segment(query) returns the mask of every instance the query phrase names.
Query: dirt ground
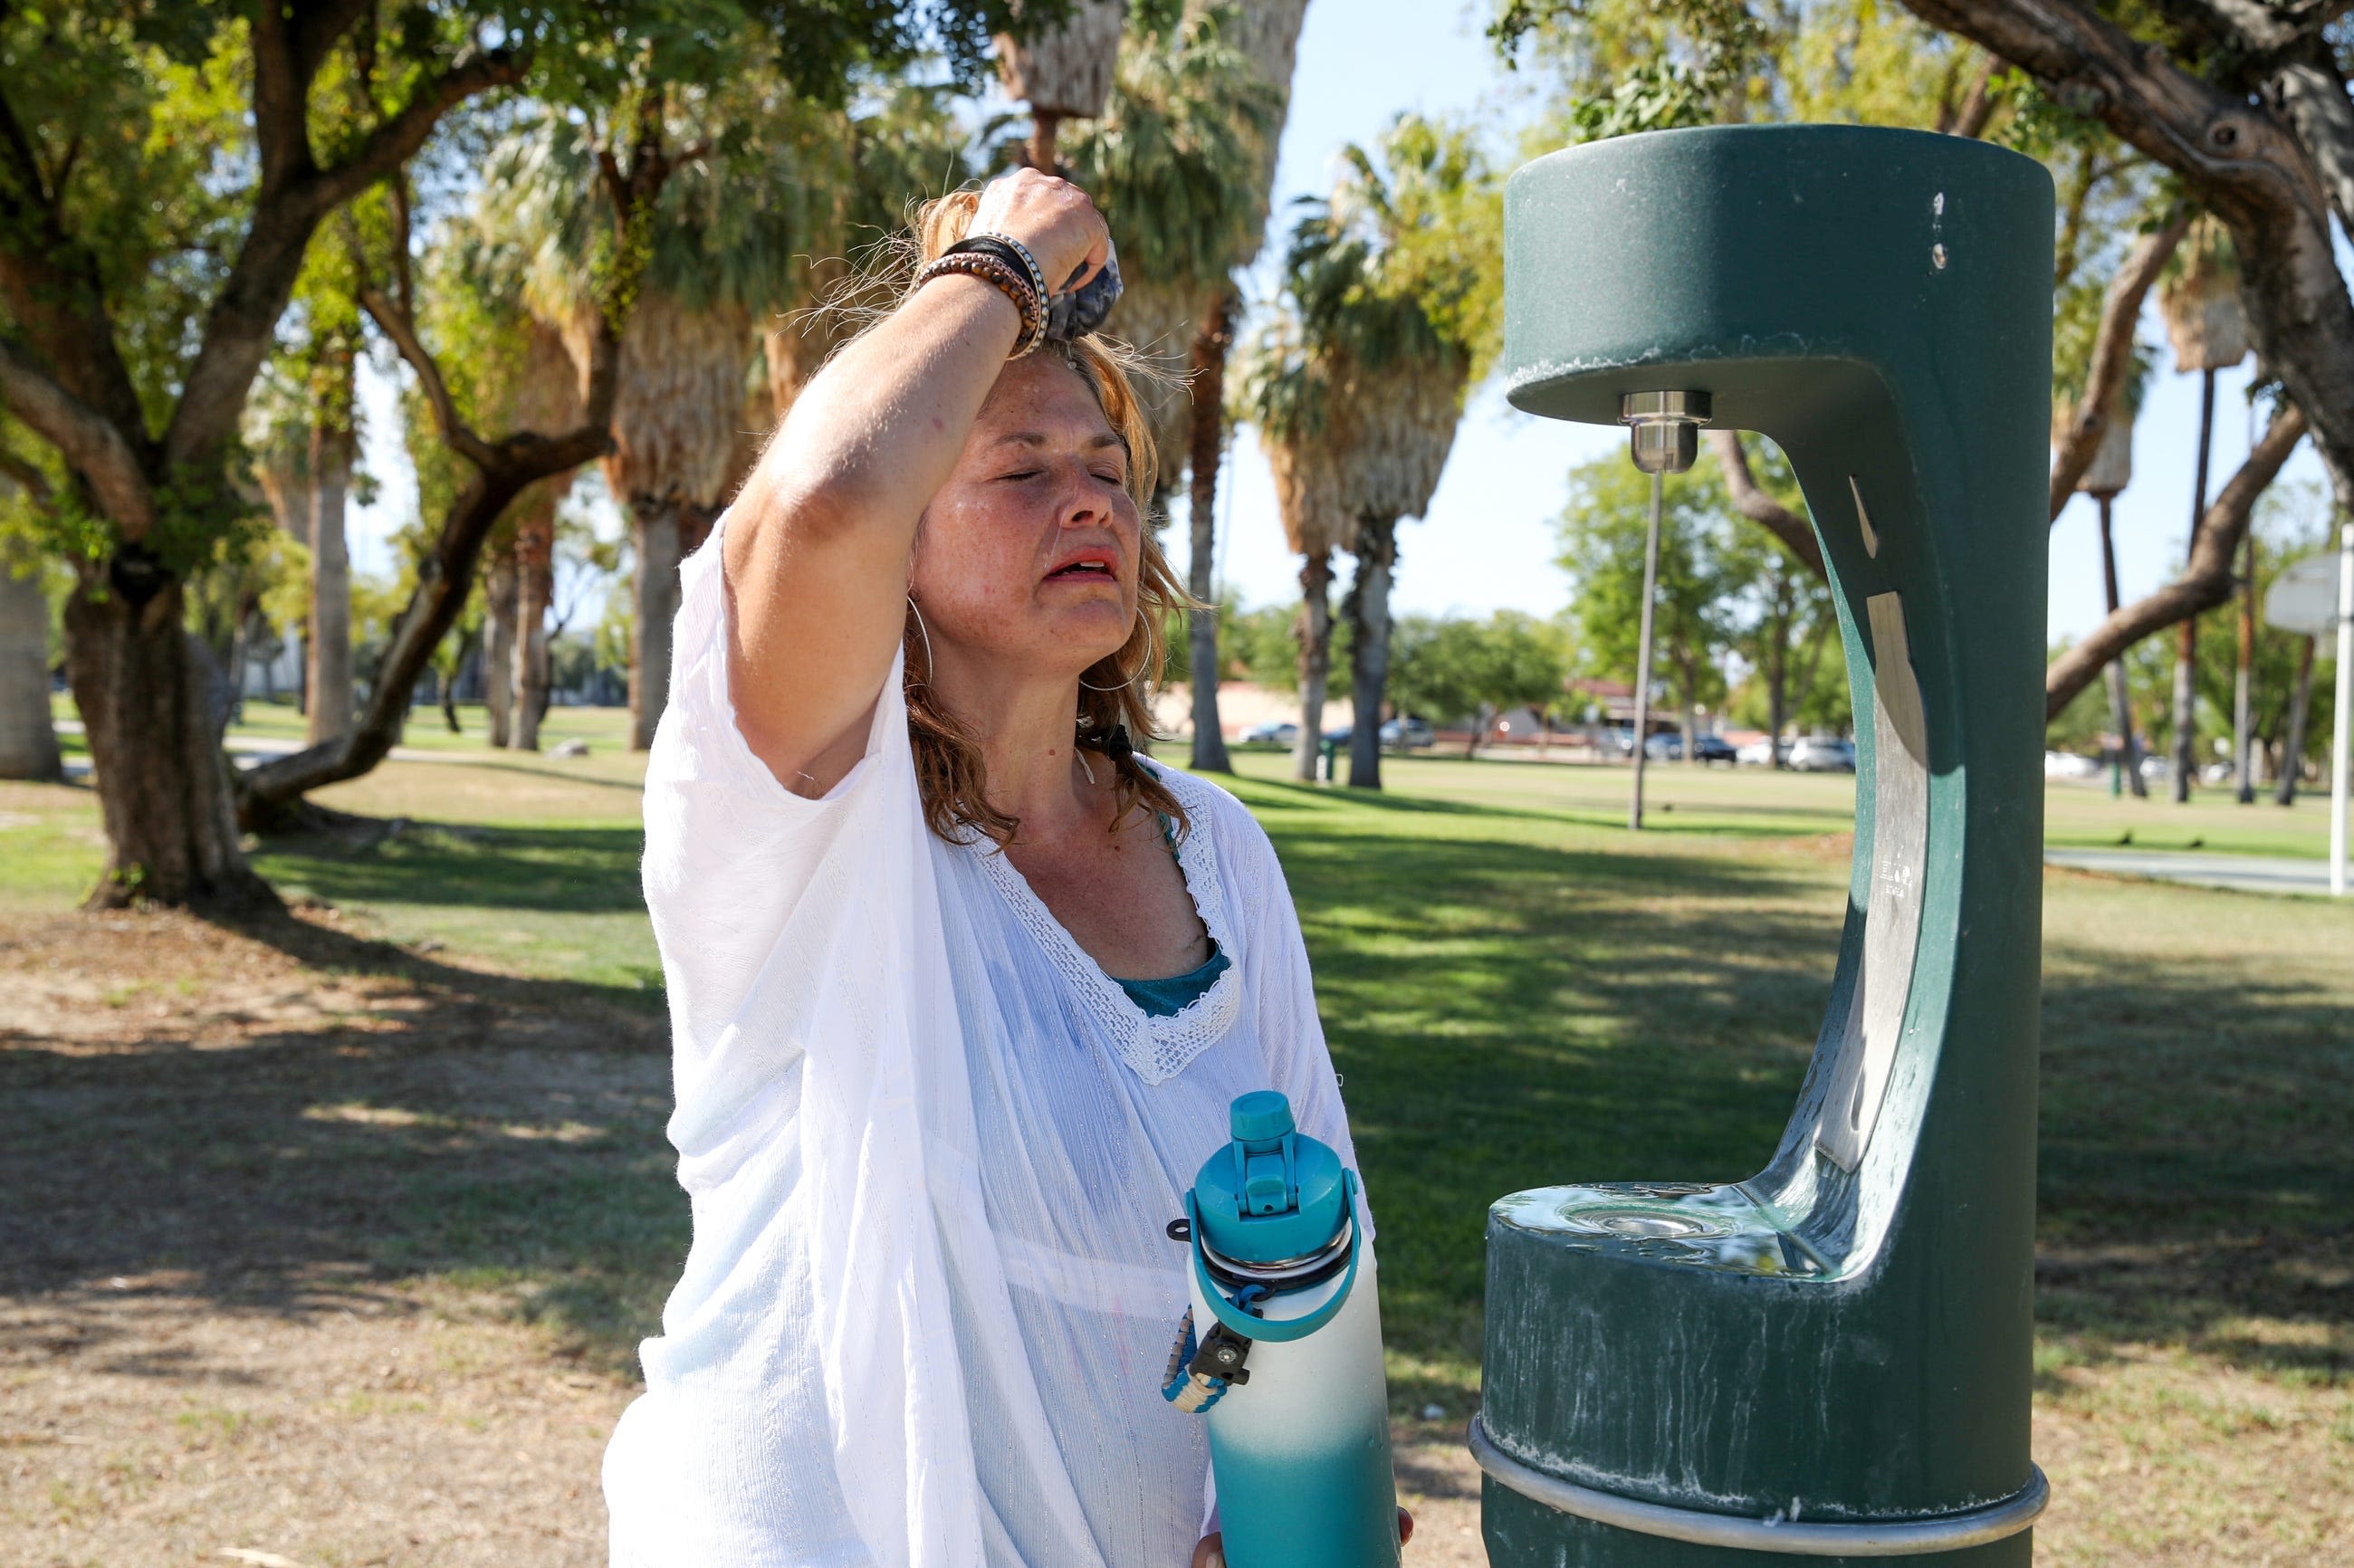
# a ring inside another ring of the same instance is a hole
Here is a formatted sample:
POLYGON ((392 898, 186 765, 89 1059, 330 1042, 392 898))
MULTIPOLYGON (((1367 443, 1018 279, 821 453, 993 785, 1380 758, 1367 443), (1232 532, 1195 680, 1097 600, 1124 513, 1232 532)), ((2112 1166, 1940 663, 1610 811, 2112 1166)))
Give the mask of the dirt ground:
MULTIPOLYGON (((668 1072, 660 1016, 576 987, 481 975, 345 935, 331 912, 309 911, 243 936, 171 914, 0 918, 0 1098, 15 1125, 0 1156, 0 1551, 6 1568, 239 1563, 260 1565, 573 1565, 602 1563, 601 1448, 635 1382, 630 1340, 684 1245, 684 1209, 655 1181, 668 1072)), ((1477 1478, 1453 1421, 1400 1425, 1400 1480, 1421 1521, 1413 1563, 1477 1564, 1477 1478)))
MULTIPOLYGON (((489 974, 351 934, 333 910, 312 909, 235 933, 178 915, 0 916, 0 1568, 235 1563, 566 1566, 602 1563, 601 1447, 634 1385, 634 1338, 658 1308, 687 1239, 661 1131, 669 1097, 663 1021, 645 999, 605 987, 489 974)), ((2336 1244, 2294 1259, 2301 1305, 2218 1318, 2171 1347, 2070 1328, 2069 1300, 2085 1291, 2163 1298, 2178 1260, 2158 1249, 2045 1247, 2034 1446, 2056 1492, 2037 1540, 2041 1563, 2316 1563, 2354 1561, 2354 1421, 2341 1301, 2354 1274, 2354 1248, 2336 1244)), ((1456 1416, 1397 1425, 1401 1497, 1418 1516, 1416 1568, 1479 1565, 1478 1480, 1456 1416)))

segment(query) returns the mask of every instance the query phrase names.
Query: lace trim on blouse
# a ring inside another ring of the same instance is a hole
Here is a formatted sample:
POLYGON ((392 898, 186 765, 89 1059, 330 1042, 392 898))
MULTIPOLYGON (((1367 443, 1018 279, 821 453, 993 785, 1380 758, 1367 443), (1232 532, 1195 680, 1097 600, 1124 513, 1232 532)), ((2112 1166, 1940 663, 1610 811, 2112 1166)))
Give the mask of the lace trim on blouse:
POLYGON ((1149 1086, 1169 1081, 1231 1027, 1241 1006, 1240 951, 1228 918, 1210 824, 1217 806, 1192 779, 1173 770, 1154 770, 1186 809, 1192 828, 1175 846, 1180 869, 1198 915, 1218 950, 1232 959, 1205 991, 1172 1015, 1150 1015, 1077 944, 1003 853, 983 840, 967 839, 961 847, 976 854, 985 872, 1057 970, 1111 1038, 1123 1062, 1149 1086))

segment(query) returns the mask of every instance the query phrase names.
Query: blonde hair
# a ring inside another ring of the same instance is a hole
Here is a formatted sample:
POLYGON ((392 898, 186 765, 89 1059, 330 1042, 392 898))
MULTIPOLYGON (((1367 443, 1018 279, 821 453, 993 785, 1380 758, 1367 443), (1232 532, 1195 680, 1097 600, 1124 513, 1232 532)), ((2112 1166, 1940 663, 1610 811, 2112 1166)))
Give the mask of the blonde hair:
MULTIPOLYGON (((1115 770, 1115 832, 1142 810, 1169 819, 1180 835, 1191 825, 1184 809, 1160 777, 1126 751, 1115 757, 1110 743, 1120 727, 1138 744, 1158 737, 1148 692, 1162 679, 1168 655, 1163 626, 1178 611, 1203 609, 1176 578, 1148 521, 1159 473, 1156 448, 1132 377, 1142 371, 1140 357, 1124 345, 1090 334, 1066 346, 1048 344, 1037 352, 1057 355, 1085 381, 1128 453, 1126 487, 1141 518, 1136 620, 1124 644, 1081 674, 1074 740, 1079 748, 1102 754, 1115 770)), ((905 693, 914 758, 927 821, 933 832, 953 841, 977 831, 1002 846, 1013 839, 1020 821, 987 800, 984 754, 970 731, 938 702, 931 685, 931 652, 920 614, 911 598, 905 629, 905 693)), ((979 204, 979 193, 962 189, 925 204, 916 215, 909 274, 967 236, 979 204)))

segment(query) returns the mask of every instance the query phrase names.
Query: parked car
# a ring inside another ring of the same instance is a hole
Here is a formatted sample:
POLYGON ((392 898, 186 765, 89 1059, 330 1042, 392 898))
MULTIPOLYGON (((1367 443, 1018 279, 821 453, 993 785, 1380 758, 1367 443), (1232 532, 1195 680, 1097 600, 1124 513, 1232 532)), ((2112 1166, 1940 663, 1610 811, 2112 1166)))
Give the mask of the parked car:
POLYGON ((1791 743, 1785 741, 1778 742, 1762 738, 1738 748, 1734 755, 1734 760, 1738 765, 1764 767, 1771 766, 1778 754, 1783 760, 1787 761, 1791 743))
POLYGON ((1649 736, 1645 746, 1645 754, 1650 760, 1681 760, 1683 755, 1682 739, 1679 733, 1663 733, 1649 736))
POLYGON ((1720 735, 1703 734, 1694 737, 1693 755, 1703 766, 1722 762, 1732 764, 1737 761, 1736 749, 1720 735))
POLYGON ((2081 754, 2047 750, 2044 761, 2044 771, 2047 779, 2091 779, 2100 777, 2105 767, 2100 759, 2081 754))
POLYGON ((1240 736, 1241 741, 1247 744, 1270 743, 1288 747, 1297 745, 1300 728, 1295 721, 1269 721, 1250 726, 1240 736))
POLYGON ((1420 748, 1431 747, 1435 742, 1435 734, 1430 725, 1420 718, 1409 716, 1387 721, 1380 728, 1381 742, 1385 746, 1395 747, 1420 748))
POLYGON ((1325 746, 1336 746, 1346 748, 1353 742, 1353 725, 1326 730, 1322 733, 1321 741, 1325 746))
POLYGON ((1597 739, 1597 748, 1615 756, 1630 758, 1633 753, 1632 728, 1620 727, 1604 731, 1597 739))
POLYGON ((1856 771, 1856 752, 1852 741, 1841 737, 1819 736, 1801 738, 1793 745, 1789 758, 1790 768, 1798 771, 1856 771))

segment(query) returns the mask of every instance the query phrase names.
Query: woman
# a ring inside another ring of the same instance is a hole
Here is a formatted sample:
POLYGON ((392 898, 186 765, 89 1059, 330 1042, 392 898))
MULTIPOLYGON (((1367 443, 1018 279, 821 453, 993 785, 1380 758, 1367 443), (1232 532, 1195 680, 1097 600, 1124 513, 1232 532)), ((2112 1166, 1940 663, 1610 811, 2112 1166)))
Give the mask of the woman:
POLYGON ((672 694, 648 769, 645 881, 673 1012, 677 1108, 669 1128, 694 1210, 694 1245, 604 1467, 616 1563, 1161 1568, 1213 1561, 1203 1425, 1160 1398, 1161 1373, 1185 1303, 1184 1253, 1163 1232, 1239 1093, 1272 1086, 1289 1094, 1301 1128, 1352 1157, 1290 900, 1266 835, 1225 792, 1135 758, 1165 612, 1183 599, 1140 518, 1155 458, 1120 360, 1095 339, 1036 348, 1040 278, 1092 277, 1109 255, 1103 220, 1075 186, 1026 171, 928 208, 919 228, 927 264, 970 234, 1000 237, 921 272, 896 312, 843 351, 808 387, 713 539, 684 566, 672 694))

